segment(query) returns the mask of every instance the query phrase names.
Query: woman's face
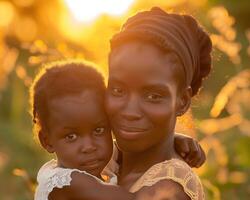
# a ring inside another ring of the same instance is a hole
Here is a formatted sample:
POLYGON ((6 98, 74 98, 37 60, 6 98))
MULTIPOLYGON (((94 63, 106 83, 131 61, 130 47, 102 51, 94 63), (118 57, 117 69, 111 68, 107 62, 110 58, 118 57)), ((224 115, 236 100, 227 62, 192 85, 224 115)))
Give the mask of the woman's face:
POLYGON ((178 106, 178 85, 177 78, 179 71, 175 69, 176 67, 171 57, 164 54, 157 48, 152 45, 135 42, 132 42, 119 47, 116 52, 111 54, 109 62, 109 77, 106 104, 107 111, 109 116, 114 135, 121 150, 125 152, 141 152, 147 150, 156 145, 160 144, 173 134, 176 120, 176 113, 178 106))

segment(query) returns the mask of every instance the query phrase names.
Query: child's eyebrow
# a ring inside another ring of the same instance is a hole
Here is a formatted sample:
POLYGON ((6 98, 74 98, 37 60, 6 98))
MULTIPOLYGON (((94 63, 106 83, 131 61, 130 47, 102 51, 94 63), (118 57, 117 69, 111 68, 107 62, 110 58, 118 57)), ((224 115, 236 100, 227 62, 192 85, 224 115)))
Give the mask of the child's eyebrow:
MULTIPOLYGON (((106 119, 102 119, 98 121, 96 121, 92 124, 99 125, 108 124, 108 121, 106 119)), ((63 129, 70 130, 79 128, 79 126, 64 126, 63 129)))
POLYGON ((105 119, 101 119, 103 120, 96 121, 96 124, 105 124, 109 122, 105 119))

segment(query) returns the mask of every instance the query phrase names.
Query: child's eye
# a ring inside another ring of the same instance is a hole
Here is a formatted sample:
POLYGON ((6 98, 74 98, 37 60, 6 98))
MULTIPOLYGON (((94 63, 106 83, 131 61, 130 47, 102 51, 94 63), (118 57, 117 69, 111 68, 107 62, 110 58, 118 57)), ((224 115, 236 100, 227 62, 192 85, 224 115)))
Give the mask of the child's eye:
POLYGON ((77 139, 77 134, 73 133, 66 135, 65 138, 67 141, 73 141, 77 139))
POLYGON ((113 87, 109 90, 111 90, 111 94, 114 96, 120 97, 124 95, 124 90, 122 88, 118 87, 113 87))
POLYGON ((94 130, 94 135, 98 135, 97 136, 101 135, 105 133, 105 128, 103 127, 99 127, 94 130))

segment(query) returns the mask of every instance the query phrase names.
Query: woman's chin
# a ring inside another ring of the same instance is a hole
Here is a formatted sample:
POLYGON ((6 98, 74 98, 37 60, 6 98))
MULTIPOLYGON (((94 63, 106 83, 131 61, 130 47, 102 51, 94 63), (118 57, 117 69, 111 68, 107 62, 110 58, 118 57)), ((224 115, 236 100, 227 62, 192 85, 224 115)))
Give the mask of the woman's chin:
POLYGON ((127 140, 116 138, 116 141, 120 150, 124 153, 139 153, 144 151, 147 150, 148 147, 143 144, 140 144, 142 143, 135 140, 127 140))

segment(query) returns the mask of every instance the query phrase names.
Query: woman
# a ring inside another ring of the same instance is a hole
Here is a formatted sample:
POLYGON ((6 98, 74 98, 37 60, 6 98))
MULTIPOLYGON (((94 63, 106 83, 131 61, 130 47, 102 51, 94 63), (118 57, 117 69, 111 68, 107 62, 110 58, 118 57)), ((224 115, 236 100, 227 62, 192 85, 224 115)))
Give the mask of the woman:
MULTIPOLYGON (((152 8, 151 10, 139 13, 129 19, 124 25, 121 31, 111 39, 111 50, 109 58, 109 76, 106 106, 110 121, 118 146, 122 153, 122 157, 118 177, 118 184, 132 193, 136 193, 136 196, 128 195, 129 199, 193 199, 204 199, 203 189, 199 179, 176 152, 174 146, 174 133, 176 118, 184 114, 190 106, 191 99, 198 91, 204 78, 209 74, 211 67, 211 51, 212 47, 210 38, 199 25, 195 19, 188 15, 169 14, 158 8, 152 8)), ((91 180, 86 180, 83 184, 82 199, 113 199, 112 195, 126 192, 107 186, 103 186, 91 180)), ((56 199, 52 194, 51 199, 56 199)), ((54 191, 60 193, 60 189, 54 191)), ((73 192, 70 188, 66 188, 73 192)))
MULTIPOLYGON (((121 31, 112 38, 111 43, 111 51, 109 59, 109 78, 107 98, 107 110, 118 145, 123 154, 122 163, 119 178, 119 184, 130 191, 135 192, 145 186, 150 186, 159 193, 165 185, 174 184, 174 192, 183 195, 183 199, 204 199, 203 194, 202 187, 199 180, 187 165, 182 160, 174 150, 174 130, 177 117, 182 115, 186 112, 190 105, 191 99, 198 91, 201 86, 202 80, 209 74, 211 67, 211 51, 212 47, 210 38, 199 25, 195 19, 187 15, 169 14, 158 8, 154 8, 149 11, 139 13, 129 19, 124 25, 121 31)), ((167 197, 165 193, 163 192, 161 197, 167 197)))

